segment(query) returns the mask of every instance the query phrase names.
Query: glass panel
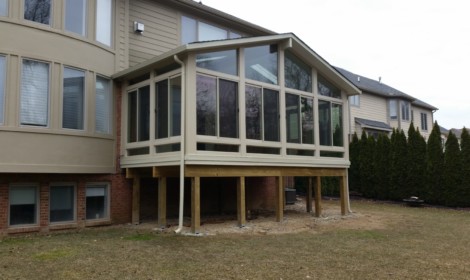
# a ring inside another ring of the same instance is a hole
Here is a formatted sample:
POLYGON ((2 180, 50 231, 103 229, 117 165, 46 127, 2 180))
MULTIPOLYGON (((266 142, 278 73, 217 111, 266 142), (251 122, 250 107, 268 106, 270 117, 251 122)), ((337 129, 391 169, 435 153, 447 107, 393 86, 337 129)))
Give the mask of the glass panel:
POLYGON ((132 91, 134 92, 129 92, 128 97, 128 142, 136 142, 137 140, 137 111, 138 113, 137 106, 137 98, 138 96, 137 91, 132 91))
POLYGON ((74 129, 84 129, 84 98, 85 76, 85 72, 77 70, 64 67, 64 71, 63 73, 64 77, 63 84, 63 107, 62 122, 63 128, 74 129))
POLYGON ((209 135, 216 136, 216 124, 217 102, 216 94, 217 92, 216 82, 217 82, 216 78, 199 75, 197 75, 197 91, 196 95, 197 103, 197 135, 209 135))
POLYGON ((261 136, 262 122, 261 118, 262 112, 262 89, 257 87, 247 86, 245 88, 246 116, 246 139, 252 139, 261 140, 261 136))
POLYGON ((341 91, 336 87, 332 84, 323 78, 322 76, 318 75, 318 93, 323 96, 326 96, 341 99, 341 91))
POLYGON ((8 0, 0 0, 0 16, 8 16, 8 0))
POLYGON ((146 86, 139 89, 139 95, 138 118, 138 141, 144 141, 149 140, 150 118, 150 86, 146 86))
POLYGON ((88 186, 86 192, 86 220, 95 219, 106 218, 108 214, 107 213, 107 186, 88 186))
POLYGON ((287 142, 292 143, 300 143, 300 136, 299 101, 299 95, 286 94, 286 126, 287 142))
POLYGON ((182 40, 182 44, 186 44, 192 42, 196 42, 197 40, 197 23, 194 19, 183 16, 182 17, 182 40))
POLYGON ((314 144, 314 123, 313 102, 313 98, 301 98, 301 103, 302 125, 302 143, 307 144, 314 144))
POLYGON ((170 80, 170 111, 171 109, 170 116, 170 126, 171 124, 170 132, 170 136, 177 136, 181 135, 181 78, 180 76, 170 80))
POLYGON ((128 149, 127 151, 127 155, 129 156, 146 155, 150 153, 150 148, 148 147, 143 147, 141 148, 128 149))
POLYGON ((83 36, 86 34, 86 20, 87 0, 66 0, 65 5, 65 29, 83 36))
POLYGON ((340 152, 321 151, 320 152, 320 156, 323 157, 327 157, 342 158, 344 157, 344 153, 340 152))
POLYGON ((49 216, 50 222, 55 222, 74 221, 74 204, 75 203, 74 186, 50 186, 50 214, 49 216))
POLYGON ((393 119, 397 119, 397 101, 395 100, 390 100, 389 103, 390 118, 393 119))
POLYGON ((276 155, 280 154, 280 149, 278 148, 263 147, 253 146, 247 146, 247 153, 267 154, 274 154, 276 155))
POLYGON ((169 112, 168 103, 168 80, 164 80, 156 83, 156 138, 159 139, 168 137, 168 110, 169 112))
POLYGON ((10 207, 9 211, 10 225, 36 224, 37 216, 37 188, 33 186, 15 186, 10 188, 9 197, 10 207))
POLYGON ((402 117, 403 120, 410 120, 410 103, 405 101, 401 101, 401 105, 402 117))
POLYGON ((264 89, 263 94, 263 101, 264 123, 264 140, 269 141, 279 141, 279 94, 277 91, 266 89, 264 89))
POLYGON ((239 152, 239 146, 237 145, 216 144, 206 143, 197 143, 197 150, 202 151, 206 151, 225 152, 239 152))
POLYGON ((4 120, 4 102, 5 97, 6 77, 6 60, 4 56, 0 56, 0 124, 3 124, 4 120))
POLYGON ((238 83, 230 81, 219 79, 219 121, 220 137, 238 138, 238 83))
POLYGON ((224 73, 232 75, 237 75, 238 71, 237 54, 237 50, 226 50, 228 51, 223 51, 207 53, 199 54, 196 57, 196 63, 197 67, 224 73))
POLYGON ((308 92, 312 92, 312 72, 310 67, 290 52, 285 50, 285 68, 284 66, 285 74, 285 83, 286 87, 308 92))
POLYGON ((160 145, 155 147, 156 151, 156 153, 162 153, 173 152, 180 151, 180 147, 181 147, 180 143, 176 143, 178 144, 174 144, 160 145))
POLYGON ((229 32, 229 39, 232 39, 241 38, 241 35, 237 33, 230 31, 229 32))
POLYGON ((287 155, 307 156, 314 156, 314 151, 312 150, 307 150, 291 149, 287 149, 287 155))
POLYGON ((245 48, 245 76, 246 78, 272 84, 278 84, 278 54, 277 45, 270 45, 266 46, 261 46, 249 48, 245 48))
POLYGON ((217 27, 201 22, 199 22, 198 37, 198 41, 205 41, 220 40, 227 39, 227 31, 217 27))
POLYGON ((95 113, 95 131, 99 133, 109 134, 111 131, 111 116, 112 112, 111 91, 111 83, 109 79, 104 78, 97 76, 96 79, 95 113))
POLYGON ((319 100, 319 127, 320 145, 324 145, 331 146, 332 142, 331 136, 331 113, 330 102, 326 101, 319 100))
POLYGON ((49 64, 28 60, 23 60, 21 84, 20 120, 22 125, 47 126, 48 122, 49 88, 49 64))
POLYGON ((51 0, 25 0, 24 5, 24 19, 29 20, 40 23, 49 25, 50 23, 51 5, 51 0))
POLYGON ((332 121, 333 137, 333 146, 343 146, 343 124, 342 109, 342 105, 336 104, 332 104, 332 108, 331 117, 332 121))
POLYGON ((96 11, 97 9, 96 15, 97 19, 96 20, 96 40, 108 46, 111 46, 112 22, 112 0, 99 0, 97 2, 96 11))

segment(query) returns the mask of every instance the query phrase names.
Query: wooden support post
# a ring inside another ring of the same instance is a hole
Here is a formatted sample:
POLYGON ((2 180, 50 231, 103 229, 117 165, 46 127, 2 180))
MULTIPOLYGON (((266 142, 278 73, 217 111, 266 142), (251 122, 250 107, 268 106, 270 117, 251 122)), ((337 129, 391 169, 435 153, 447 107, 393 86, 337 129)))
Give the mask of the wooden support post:
POLYGON ((167 192, 167 178, 165 177, 160 177, 158 180, 158 209, 157 213, 158 219, 158 227, 163 228, 167 226, 166 214, 167 206, 166 208, 167 192))
POLYGON ((191 232, 195 234, 200 232, 200 177, 193 177, 191 180, 191 232))
POLYGON ((244 227, 246 223, 246 209, 245 184, 245 177, 239 177, 237 180, 237 214, 238 226, 240 227, 244 227))
POLYGON ((316 182, 314 187, 315 205, 315 216, 320 218, 322 209, 321 202, 321 177, 319 176, 316 177, 316 182))
POLYGON ((347 184, 346 183, 346 178, 345 176, 341 176, 339 182, 340 186, 340 197, 341 209, 341 213, 342 215, 346 215, 347 210, 346 208, 348 197, 346 197, 347 192, 346 191, 347 184))
POLYGON ((135 224, 139 224, 140 222, 140 177, 138 174, 134 174, 133 176, 133 180, 132 207, 132 223, 135 224))
POLYGON ((277 182, 276 201, 275 200, 276 208, 276 220, 277 222, 281 222, 283 219, 284 199, 284 189, 283 178, 284 177, 281 176, 277 177, 277 182))
POLYGON ((312 211, 312 177, 308 177, 307 193, 306 204, 306 209, 307 213, 311 213, 312 211))

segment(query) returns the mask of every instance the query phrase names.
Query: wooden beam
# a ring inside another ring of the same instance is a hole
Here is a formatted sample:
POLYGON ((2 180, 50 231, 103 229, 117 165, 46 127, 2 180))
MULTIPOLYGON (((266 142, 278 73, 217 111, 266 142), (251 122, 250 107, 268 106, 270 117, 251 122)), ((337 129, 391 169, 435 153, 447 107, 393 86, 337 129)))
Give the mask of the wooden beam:
POLYGON ((245 177, 268 177, 272 176, 274 177, 280 175, 280 169, 275 167, 264 167, 242 166, 235 166, 195 165, 187 165, 185 168, 185 177, 245 177))
POLYGON ((312 211, 312 177, 308 177, 307 191, 306 204, 306 209, 307 213, 311 213, 312 211))
POLYGON ((321 177, 319 176, 316 177, 316 182, 314 187, 315 205, 315 216, 320 218, 322 209, 321 202, 321 177))
POLYGON ((192 178, 191 179, 191 232, 195 234, 199 233, 200 229, 200 177, 194 177, 192 178))
POLYGON ((246 207, 245 186, 245 177, 238 177, 237 180, 237 214, 238 226, 240 227, 244 227, 246 223, 246 207))
POLYGON ((132 204, 132 223, 135 224, 139 224, 140 222, 140 177, 137 173, 133 175, 133 183, 132 204))
POLYGON ((277 177, 276 196, 275 195, 276 202, 275 200, 276 208, 276 221, 280 223, 283 219, 284 201, 284 184, 282 175, 277 177))
POLYGON ((346 208, 348 197, 346 197, 347 192, 346 191, 347 184, 346 183, 346 178, 345 176, 341 176, 339 182, 340 186, 340 197, 341 209, 341 213, 342 215, 346 215, 347 210, 346 208))
POLYGON ((179 177, 179 166, 154 166, 152 169, 152 177, 156 178, 167 177, 179 177))
POLYGON ((157 213, 158 217, 158 227, 162 228, 166 228, 167 224, 167 219, 166 221, 167 216, 166 212, 167 208, 166 201, 167 203, 167 178, 165 177, 161 177, 159 178, 158 187, 158 209, 157 213))

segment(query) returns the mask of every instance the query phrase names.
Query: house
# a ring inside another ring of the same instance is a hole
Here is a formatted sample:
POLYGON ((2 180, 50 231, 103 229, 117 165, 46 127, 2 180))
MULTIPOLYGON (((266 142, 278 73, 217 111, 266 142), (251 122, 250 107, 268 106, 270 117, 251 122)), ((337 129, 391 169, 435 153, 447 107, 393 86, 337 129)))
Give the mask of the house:
POLYGON ((356 74, 344 69, 337 67, 336 69, 347 78, 362 91, 361 95, 351 96, 349 101, 350 109, 350 135, 356 133, 360 135, 364 129, 368 135, 376 136, 380 133, 390 134, 393 129, 400 129, 407 133, 412 121, 415 127, 417 127, 422 135, 427 139, 432 129, 434 121, 433 114, 437 108, 420 100, 383 83, 379 80, 375 80, 356 74))
MULTIPOLYGON (((141 221, 145 215, 156 219, 161 226, 167 226, 167 216, 177 214, 180 231, 184 215, 191 216, 191 232, 199 232, 201 214, 215 210, 236 212, 239 226, 246 223, 246 208, 273 205, 279 222, 283 219, 284 193, 283 178, 289 176, 315 177, 315 214, 320 212, 320 177, 325 176, 340 176, 341 210, 345 215, 347 207, 348 130, 349 122, 348 98, 361 92, 358 87, 329 64, 294 34, 279 34, 190 0, 0 0, 0 230, 3 234, 76 228, 141 221)), ((310 194, 307 209, 313 207, 310 194)))

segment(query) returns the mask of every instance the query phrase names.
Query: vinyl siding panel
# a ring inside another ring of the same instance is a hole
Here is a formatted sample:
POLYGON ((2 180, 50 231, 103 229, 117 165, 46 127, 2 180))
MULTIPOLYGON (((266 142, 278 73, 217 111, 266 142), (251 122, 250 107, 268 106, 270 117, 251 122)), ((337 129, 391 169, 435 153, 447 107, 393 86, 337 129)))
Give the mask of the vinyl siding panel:
POLYGON ((414 126, 419 128, 420 133, 426 138, 424 139, 428 139, 429 136, 433 127, 432 111, 423 108, 417 107, 412 107, 413 113, 414 126), (421 113, 425 113, 427 118, 427 126, 428 130, 423 130, 421 126, 421 113))
POLYGON ((355 118, 360 118, 389 123, 388 118, 387 100, 384 98, 364 92, 360 97, 360 102, 359 106, 350 106, 351 112, 351 120, 350 118, 351 126, 351 135, 355 132, 360 136, 361 131, 357 129, 355 122, 355 118))
POLYGON ((115 31, 116 37, 116 71, 120 71, 127 68, 129 60, 128 53, 127 48, 128 50, 128 41, 127 24, 129 16, 128 15, 128 0, 118 0, 116 3, 116 33, 115 31))

